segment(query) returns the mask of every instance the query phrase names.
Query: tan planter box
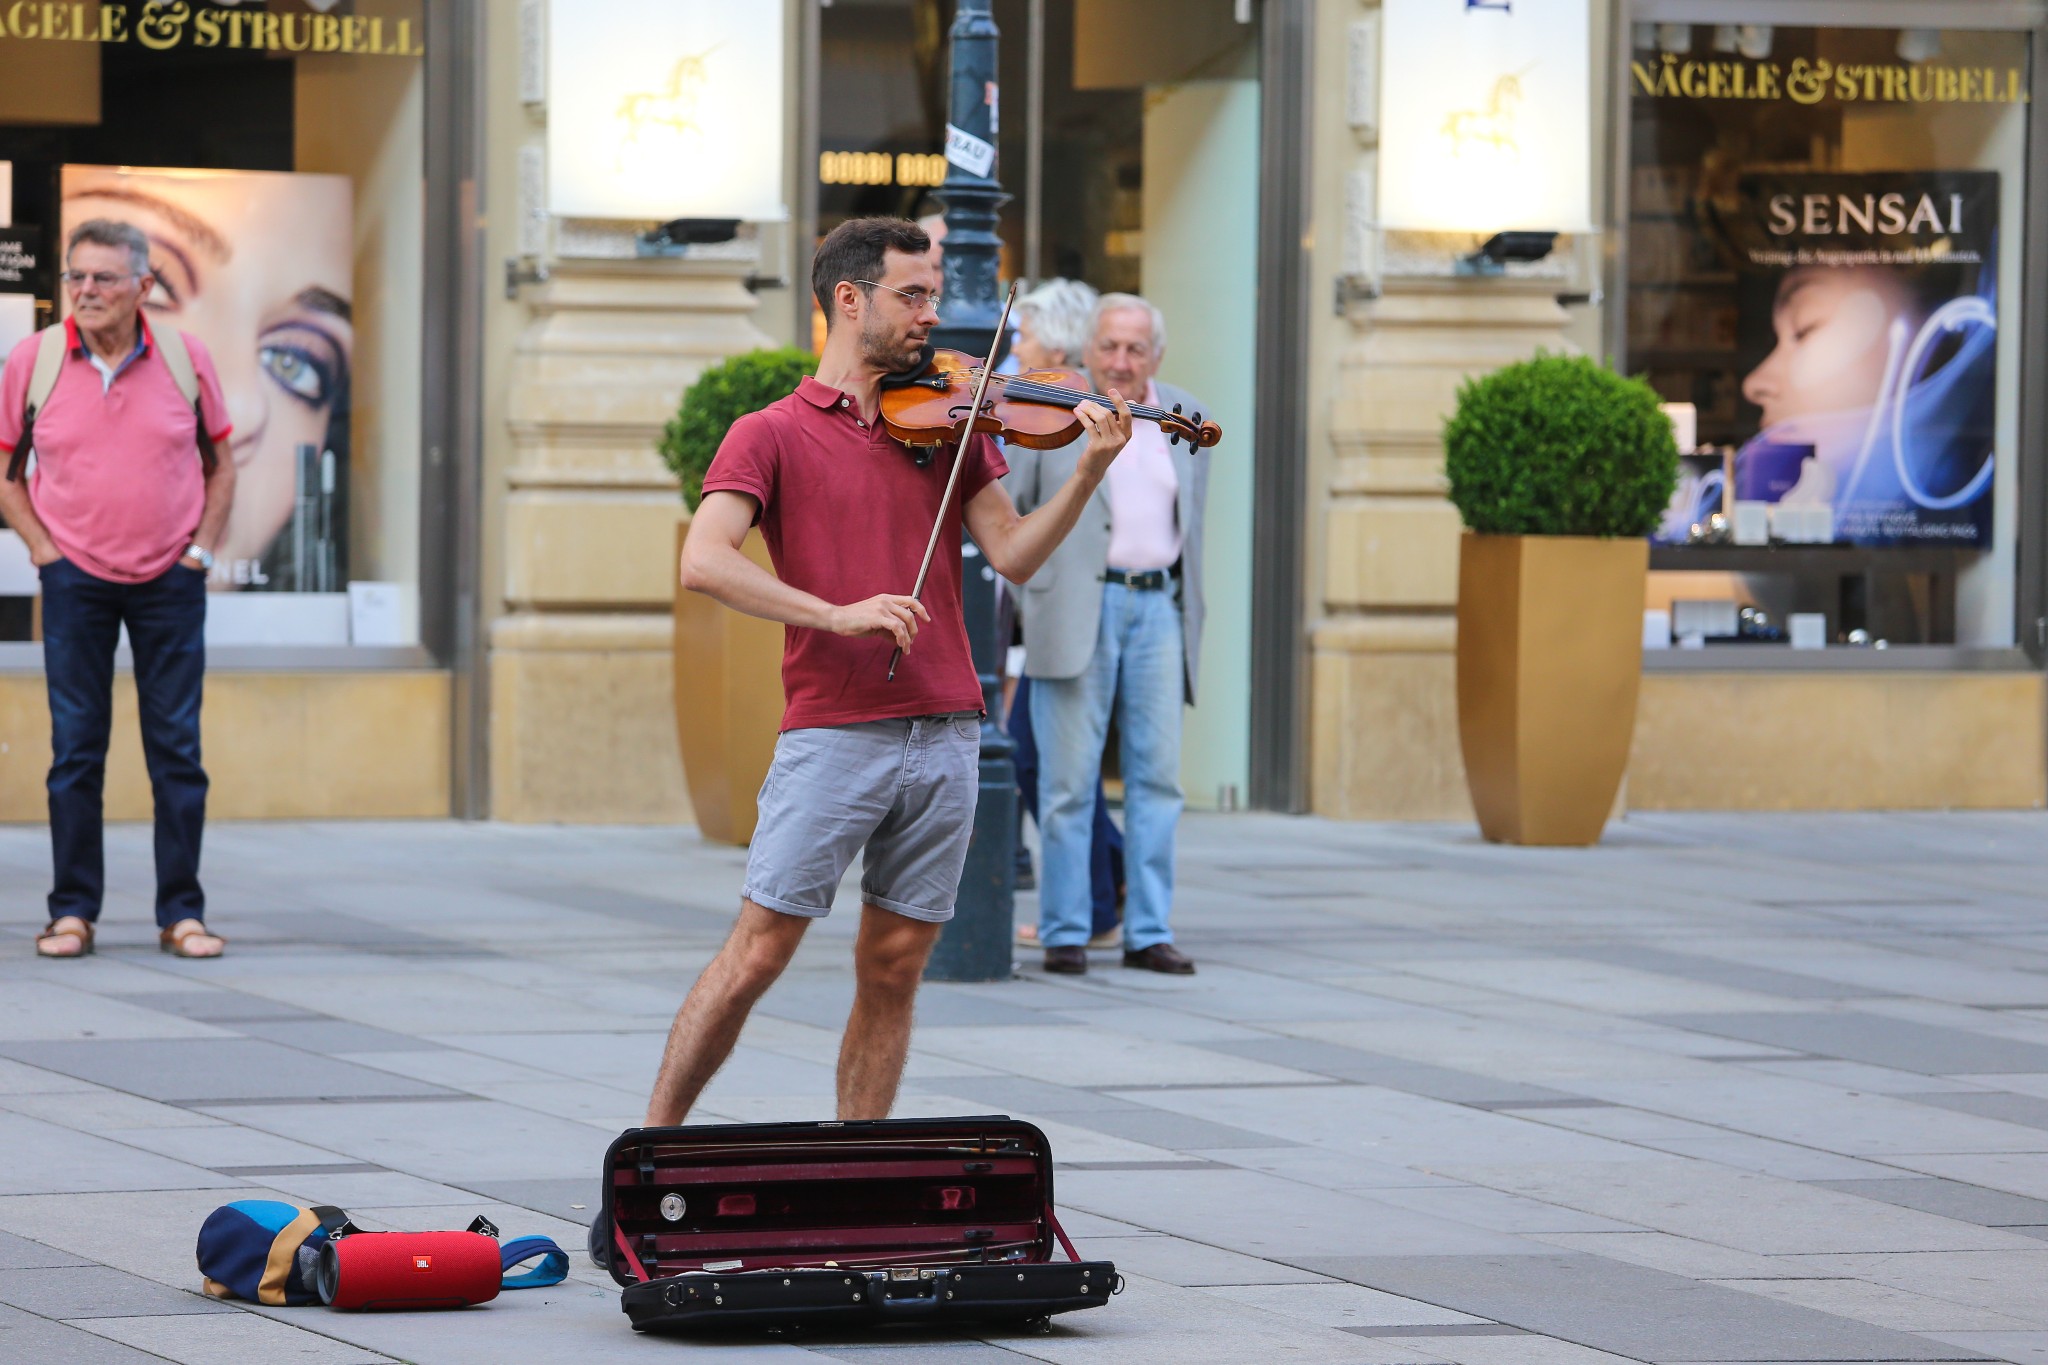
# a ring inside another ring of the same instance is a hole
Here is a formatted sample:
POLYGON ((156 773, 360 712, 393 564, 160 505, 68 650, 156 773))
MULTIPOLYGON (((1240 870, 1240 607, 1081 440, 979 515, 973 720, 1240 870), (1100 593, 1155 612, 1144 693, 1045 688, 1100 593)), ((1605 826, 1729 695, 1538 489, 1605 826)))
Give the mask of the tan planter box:
POLYGON ((1648 540, 1544 536, 1465 535, 1461 542, 1457 640, 1458 725, 1467 779, 1483 835, 1491 841, 1530 845, 1590 845, 1598 840, 1616 798, 1630 753, 1641 673, 1641 625, 1648 560, 1648 540))
MULTIPOLYGON (((784 626, 733 611, 706 596, 680 588, 679 573, 671 573, 678 583, 674 600, 674 699, 685 781, 701 832, 708 838, 736 845, 748 844, 756 826, 758 792, 771 763, 785 701, 780 673, 784 626)), ((753 531, 743 549, 757 563, 773 572, 761 534, 753 531)), ((686 523, 678 528, 678 555, 688 528, 686 523)))

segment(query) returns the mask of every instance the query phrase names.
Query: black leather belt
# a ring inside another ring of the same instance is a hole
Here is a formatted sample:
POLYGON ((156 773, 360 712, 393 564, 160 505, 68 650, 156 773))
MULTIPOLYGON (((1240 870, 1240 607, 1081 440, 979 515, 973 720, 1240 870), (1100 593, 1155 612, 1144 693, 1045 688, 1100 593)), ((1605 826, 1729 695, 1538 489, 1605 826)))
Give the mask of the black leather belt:
POLYGON ((1111 568, 1104 571, 1101 581, 1143 591, 1162 590, 1170 586, 1178 577, 1178 569, 1170 568, 1135 572, 1111 568))

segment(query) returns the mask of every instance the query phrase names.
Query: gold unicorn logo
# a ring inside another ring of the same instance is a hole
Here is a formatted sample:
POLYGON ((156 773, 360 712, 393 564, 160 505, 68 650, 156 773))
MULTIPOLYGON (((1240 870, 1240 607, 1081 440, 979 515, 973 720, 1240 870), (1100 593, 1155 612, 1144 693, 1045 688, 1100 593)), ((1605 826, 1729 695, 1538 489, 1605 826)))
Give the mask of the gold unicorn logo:
POLYGON ((667 128, 678 134, 702 131, 698 118, 698 108, 708 77, 707 59, 716 51, 715 47, 701 53, 685 56, 676 62, 662 88, 654 91, 629 92, 623 99, 615 116, 629 128, 628 140, 637 143, 643 133, 655 127, 667 128))
POLYGON ((1453 143, 1453 155, 1463 157, 1470 146, 1483 145, 1510 156, 1520 156, 1516 130, 1524 97, 1521 78, 1528 68, 1523 71, 1502 76, 1494 83, 1486 108, 1454 111, 1447 117, 1443 130, 1453 143))

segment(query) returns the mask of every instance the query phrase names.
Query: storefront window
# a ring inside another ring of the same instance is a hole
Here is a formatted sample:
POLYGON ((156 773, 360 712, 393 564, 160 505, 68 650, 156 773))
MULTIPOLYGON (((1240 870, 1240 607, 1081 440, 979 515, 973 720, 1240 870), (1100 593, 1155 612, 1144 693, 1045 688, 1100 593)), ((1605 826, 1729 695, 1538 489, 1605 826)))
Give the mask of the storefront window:
POLYGON ((1945 29, 1858 29, 1670 23, 1638 26, 1632 54, 1626 368, 1649 378, 1695 433, 1681 486, 1657 539, 1651 600, 1718 637, 1745 605, 1763 612, 1738 626, 1750 640, 1778 640, 1793 613, 1822 615, 1830 644, 2012 646, 2014 642, 2021 352, 2018 319, 2030 76, 2026 34, 1945 29))
MULTIPOLYGON (((0 346, 64 316, 68 300, 56 280, 66 233, 90 217, 128 220, 150 237, 156 288, 144 304, 153 327, 175 326, 200 340, 216 361, 235 431, 226 451, 239 467, 235 508, 217 553, 208 641, 217 645, 416 644, 420 485, 424 18, 422 0, 201 0, 160 9, 138 4, 27 6, 0 12, 0 156, 12 178, 2 239, 34 266, 1 285, 0 346)), ((0 632, 27 639, 26 613, 0 615, 0 632)), ((34 586, 0 583, 0 594, 34 586)))

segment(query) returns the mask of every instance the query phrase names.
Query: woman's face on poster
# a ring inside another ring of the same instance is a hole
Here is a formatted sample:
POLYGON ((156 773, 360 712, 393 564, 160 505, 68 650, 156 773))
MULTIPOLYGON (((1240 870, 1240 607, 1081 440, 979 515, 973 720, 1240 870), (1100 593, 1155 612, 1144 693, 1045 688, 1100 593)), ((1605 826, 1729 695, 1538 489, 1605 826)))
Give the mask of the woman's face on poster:
POLYGON ((1867 409, 1877 402, 1888 362, 1891 325, 1910 305, 1898 279, 1880 269, 1796 269, 1781 282, 1773 312, 1776 347, 1743 381, 1743 396, 1762 411, 1762 426, 1766 431, 1797 418, 1867 409))
POLYGON ((234 506, 216 556, 232 578, 232 565, 262 558, 292 516, 297 494, 297 447, 303 444, 325 451, 330 423, 348 390, 353 348, 351 301, 352 226, 348 183, 339 177, 274 174, 171 174, 92 172, 81 182, 65 182, 66 224, 97 216, 131 221, 148 235, 157 287, 145 304, 152 326, 174 326, 203 340, 215 361, 234 429, 225 452, 238 466, 234 506))

